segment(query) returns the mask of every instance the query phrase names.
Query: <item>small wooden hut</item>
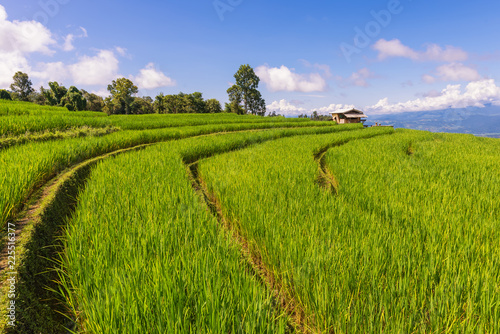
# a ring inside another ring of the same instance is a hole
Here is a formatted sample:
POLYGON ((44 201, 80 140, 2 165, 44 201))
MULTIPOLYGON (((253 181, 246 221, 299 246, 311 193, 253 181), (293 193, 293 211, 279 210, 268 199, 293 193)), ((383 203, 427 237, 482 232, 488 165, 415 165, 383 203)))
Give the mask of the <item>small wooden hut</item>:
POLYGON ((364 123, 366 120, 367 116, 361 111, 353 108, 354 109, 339 110, 334 112, 330 112, 334 121, 338 124, 357 123, 364 123))

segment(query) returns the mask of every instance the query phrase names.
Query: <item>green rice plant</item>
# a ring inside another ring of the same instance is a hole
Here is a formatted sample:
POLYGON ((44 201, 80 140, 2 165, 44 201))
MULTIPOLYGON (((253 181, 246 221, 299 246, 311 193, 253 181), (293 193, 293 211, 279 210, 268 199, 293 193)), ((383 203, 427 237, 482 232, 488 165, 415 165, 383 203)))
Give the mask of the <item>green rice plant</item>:
POLYGON ((380 258, 376 262, 372 254, 365 255, 387 283, 387 295, 398 295, 397 301, 392 301, 383 306, 388 312, 412 319, 415 327, 406 326, 408 330, 419 328, 425 331, 480 332, 498 332, 500 316, 499 298, 496 293, 500 277, 499 242, 496 231, 500 221, 500 199, 496 194, 500 191, 498 170, 500 142, 493 139, 477 138, 470 135, 436 134, 414 131, 399 131, 396 138, 377 138, 362 144, 354 143, 328 153, 327 160, 333 172, 341 181, 343 197, 361 210, 376 216, 381 223, 379 230, 388 237, 376 243, 371 248, 380 258), (408 147, 413 147, 413 154, 408 154, 408 147), (365 182, 358 182, 365 175, 365 182))
MULTIPOLYGON (((21 146, 16 146, 0 151, 0 190, 2 194, 0 198, 0 226, 4 226, 8 220, 12 218, 23 202, 36 187, 47 181, 56 174, 69 166, 90 158, 116 150, 137 145, 184 138, 221 132, 253 130, 269 126, 265 123, 252 123, 250 124, 219 124, 203 126, 171 128, 154 130, 138 131, 121 131, 102 137, 74 138, 62 141, 38 143, 31 143, 21 146)), ((312 133, 350 130, 356 127, 338 126, 316 128, 312 127, 298 130, 312 133)), ((1 232, 0 236, 4 238, 5 232, 1 232)), ((303 123, 308 127, 310 123, 303 123)))
POLYGON ((280 127, 310 126, 331 126, 333 122, 314 122, 307 119, 287 119, 283 117, 262 117, 250 115, 223 114, 167 114, 160 115, 156 114, 142 115, 114 115, 108 116, 103 113, 85 111, 81 112, 70 112, 66 108, 41 106, 31 103, 0 100, 0 136, 16 136, 28 133, 59 130, 64 131, 72 128, 85 126, 99 128, 113 126, 128 130, 140 130, 187 126, 223 124, 238 123, 266 123, 270 127, 280 127))
POLYGON ((224 215, 237 223, 244 235, 263 256, 264 260, 276 273, 314 319, 317 330, 324 332, 499 332, 500 312, 498 286, 500 271, 498 230, 499 218, 499 141, 463 135, 432 134, 418 131, 399 131, 393 135, 360 140, 372 131, 391 131, 380 129, 370 129, 365 131, 281 139, 249 149, 218 156, 201 162, 199 172, 202 178, 221 203, 224 215), (338 182, 338 195, 326 192, 317 185, 318 165, 313 158, 330 146, 323 162, 338 182))
MULTIPOLYGON (((324 132, 326 128, 305 128, 301 129, 284 129, 211 136, 159 144, 146 149, 103 162, 93 173, 75 214, 67 229, 64 260, 66 273, 62 279, 69 294, 69 304, 75 307, 82 329, 89 332, 119 333, 126 332, 214 332, 283 333, 289 326, 288 316, 277 309, 262 283, 246 270, 238 250, 209 213, 193 190, 185 165, 201 158, 245 147, 253 144, 284 137, 324 132)), ((351 127, 330 127, 329 132, 355 128, 351 127)))
POLYGON ((12 137, 0 137, 0 150, 13 146, 33 142, 39 142, 55 140, 59 140, 77 137, 98 136, 106 135, 120 130, 116 127, 94 128, 84 126, 86 127, 74 128, 65 131, 55 130, 49 130, 39 133, 27 133, 23 135, 12 137))
POLYGON ((70 112, 67 108, 63 107, 53 106, 42 106, 34 103, 17 101, 0 100, 0 117, 7 116, 37 115, 44 114, 53 114, 51 115, 60 114, 74 115, 85 116, 95 116, 99 114, 106 116, 102 113, 98 113, 86 111, 80 112, 70 112))

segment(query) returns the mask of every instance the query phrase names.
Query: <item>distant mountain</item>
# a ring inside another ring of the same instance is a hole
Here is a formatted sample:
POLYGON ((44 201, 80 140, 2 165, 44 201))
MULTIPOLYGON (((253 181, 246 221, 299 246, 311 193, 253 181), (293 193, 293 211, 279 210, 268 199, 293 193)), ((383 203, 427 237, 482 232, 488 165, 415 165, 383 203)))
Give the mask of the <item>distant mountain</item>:
POLYGON ((382 115, 370 115, 366 124, 372 125, 376 122, 385 125, 392 125, 397 128, 403 128, 432 131, 433 132, 442 132, 465 133, 473 134, 479 136, 484 136, 500 138, 500 106, 489 105, 483 108, 470 107, 459 109, 449 109, 434 111, 410 112, 382 115))

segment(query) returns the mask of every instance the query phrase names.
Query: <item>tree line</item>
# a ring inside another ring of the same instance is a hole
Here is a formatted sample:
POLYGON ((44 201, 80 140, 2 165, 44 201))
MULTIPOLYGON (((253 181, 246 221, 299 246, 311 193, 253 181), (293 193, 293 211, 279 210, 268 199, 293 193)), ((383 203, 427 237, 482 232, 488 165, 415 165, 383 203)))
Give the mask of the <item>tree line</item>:
POLYGON ((181 93, 174 95, 165 95, 161 93, 153 100, 150 96, 137 97, 138 89, 131 80, 124 78, 114 79, 107 89, 111 96, 105 98, 78 88, 74 86, 67 88, 56 81, 48 83, 49 88, 40 87, 39 91, 35 90, 27 73, 17 72, 13 78, 13 83, 10 87, 11 91, 0 90, 0 99, 31 102, 43 105, 66 107, 69 111, 80 111, 84 110, 102 112, 109 114, 146 114, 157 113, 161 114, 172 113, 219 113, 223 111, 219 101, 215 99, 204 100, 201 92, 189 94, 181 93))
MULTIPOLYGON (((66 107, 69 111, 79 111, 84 110, 102 112, 109 114, 149 114, 153 113, 164 114, 195 113, 234 113, 242 115, 249 114, 262 116, 266 115, 266 103, 258 89, 260 79, 248 64, 241 66, 234 76, 236 82, 227 90, 229 103, 225 103, 224 110, 217 99, 204 99, 201 92, 196 92, 189 94, 182 93, 167 95, 161 93, 153 99, 149 96, 138 97, 138 88, 130 79, 124 78, 115 79, 107 88, 110 95, 107 99, 74 86, 68 88, 54 81, 48 83, 49 88, 40 87, 39 91, 35 90, 27 73, 17 72, 13 78, 13 82, 10 87, 11 91, 0 90, 0 99, 34 102, 41 105, 45 105, 66 107)), ((329 116, 322 116, 314 112, 310 118, 314 120, 330 120, 329 116)), ((274 111, 266 116, 271 117, 281 116, 274 111)), ((298 117, 308 117, 306 114, 298 117)))

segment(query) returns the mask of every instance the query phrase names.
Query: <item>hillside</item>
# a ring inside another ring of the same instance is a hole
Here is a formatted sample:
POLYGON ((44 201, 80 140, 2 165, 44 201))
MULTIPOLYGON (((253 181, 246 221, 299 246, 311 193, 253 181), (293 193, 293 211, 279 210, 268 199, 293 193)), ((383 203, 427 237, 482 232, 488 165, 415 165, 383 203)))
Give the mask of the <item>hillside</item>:
MULTIPOLYGON (((212 333, 451 332, 500 332, 500 296, 497 292, 500 279, 500 235, 496 233, 500 219, 499 139, 383 127, 363 128, 361 124, 337 125, 333 122, 228 114, 114 115, 35 106, 27 103, 0 102, 0 174, 1 248, 0 269, 2 313, 10 315, 0 320, 0 328, 9 333, 65 333, 69 329, 77 333, 212 333)), ((461 114, 449 111, 447 119, 460 122, 478 115, 466 110, 461 114)), ((426 122, 431 123, 436 115, 429 114, 426 122)))
POLYGON ((449 109, 433 111, 410 112, 385 115, 373 115, 367 124, 371 124, 377 122, 388 125, 392 125, 398 128, 404 128, 440 132, 465 133, 488 137, 500 138, 500 106, 489 105, 484 108, 471 107, 460 109, 449 109))

